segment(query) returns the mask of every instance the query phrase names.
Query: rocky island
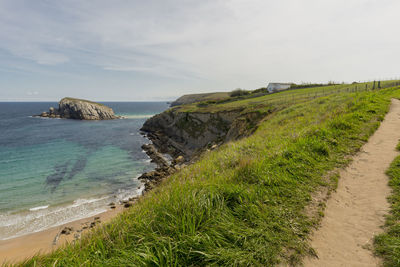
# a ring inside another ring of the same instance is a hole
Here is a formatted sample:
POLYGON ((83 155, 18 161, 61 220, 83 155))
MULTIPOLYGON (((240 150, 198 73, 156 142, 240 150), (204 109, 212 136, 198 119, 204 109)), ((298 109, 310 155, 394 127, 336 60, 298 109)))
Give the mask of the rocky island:
POLYGON ((58 109, 51 107, 48 112, 43 112, 37 117, 56 118, 74 119, 83 120, 107 120, 120 118, 115 115, 113 110, 111 108, 99 103, 94 102, 87 100, 66 97, 62 99, 59 103, 58 109))

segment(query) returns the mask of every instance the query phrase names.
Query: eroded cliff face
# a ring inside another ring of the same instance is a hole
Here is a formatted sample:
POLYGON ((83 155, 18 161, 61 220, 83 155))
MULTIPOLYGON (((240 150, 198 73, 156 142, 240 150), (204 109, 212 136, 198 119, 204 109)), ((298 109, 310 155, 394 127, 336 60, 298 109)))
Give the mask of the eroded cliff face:
POLYGON ((221 144, 228 141, 237 139, 251 134, 257 127, 258 122, 268 114, 256 112, 242 114, 242 111, 234 111, 207 113, 199 112, 183 112, 174 109, 170 109, 147 120, 141 130, 145 132, 150 140, 154 143, 161 153, 167 153, 174 157, 182 155, 187 160, 189 160, 206 148, 221 144))
POLYGON ((57 118, 75 119, 84 120, 106 120, 119 118, 116 116, 111 108, 104 105, 86 100, 71 98, 63 98, 59 103, 59 109, 50 108, 49 112, 43 112, 40 116, 44 117, 57 118))

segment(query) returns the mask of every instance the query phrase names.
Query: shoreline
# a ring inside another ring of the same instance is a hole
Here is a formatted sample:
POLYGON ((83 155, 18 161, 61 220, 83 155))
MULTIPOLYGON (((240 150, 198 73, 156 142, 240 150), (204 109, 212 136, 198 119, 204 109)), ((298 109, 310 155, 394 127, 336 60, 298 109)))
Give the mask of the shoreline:
POLYGON ((140 175, 131 176, 134 181, 133 185, 126 186, 106 193, 95 195, 86 195, 76 196, 77 198, 60 203, 55 203, 41 206, 37 205, 29 205, 33 208, 24 208, 16 211, 12 211, 1 213, 0 222, 0 246, 4 242, 36 233, 45 231, 52 228, 66 225, 84 219, 97 216, 116 208, 120 205, 130 204, 142 195, 145 189, 144 183, 138 179, 140 175))
MULTIPOLYGON (((132 201, 114 205, 115 209, 110 209, 97 215, 77 220, 41 231, 5 240, 0 240, 0 264, 2 265, 6 263, 17 263, 38 254, 46 254, 67 244, 73 242, 77 239, 80 239, 81 235, 102 224, 108 222, 119 214, 127 210, 123 207, 128 203, 132 206, 132 201), (62 233, 64 229, 68 229, 68 228, 72 230, 68 234, 62 233)), ((133 201, 137 199, 135 197, 133 201)))
POLYGON ((142 149, 156 166, 153 170, 143 173, 136 178, 142 183, 143 189, 139 194, 126 200, 121 200, 116 203, 111 203, 105 207, 109 209, 103 212, 57 226, 53 226, 44 230, 8 239, 0 240, 0 265, 18 263, 37 255, 44 255, 75 241, 80 239, 82 235, 87 234, 90 230, 110 221, 118 215, 134 204, 137 200, 155 187, 163 180, 179 170, 186 167, 189 162, 181 156, 171 160, 167 159, 163 153, 160 153, 159 149, 145 133, 140 133, 152 143, 142 144, 142 149))
MULTIPOLYGON (((0 266, 6 263, 17 263, 38 254, 47 254, 69 243, 73 242, 88 233, 91 229, 108 222, 119 214, 123 212, 154 186, 159 177, 148 179, 150 173, 155 172, 159 169, 165 167, 160 165, 145 149, 144 151, 148 158, 144 155, 146 162, 151 161, 154 163, 131 176, 129 178, 139 182, 136 192, 136 187, 131 188, 125 187, 127 192, 122 192, 122 197, 116 193, 106 194, 111 197, 94 205, 90 204, 81 209, 75 208, 80 211, 74 213, 75 209, 68 210, 68 214, 63 211, 58 212, 57 207, 65 205, 50 205, 50 209, 57 209, 57 213, 52 214, 50 220, 43 216, 46 212, 40 210, 47 210, 41 205, 33 205, 32 209, 23 210, 20 217, 13 214, 10 218, 6 213, 4 218, 5 226, 1 229, 4 240, 0 240, 0 266), (32 220, 28 219, 31 211, 35 216, 32 220), (36 219, 36 211, 40 218, 33 223, 30 222, 36 219), (14 221, 16 221, 15 225, 21 228, 10 229, 14 226, 14 221), (13 219, 9 228, 7 221, 13 219), (41 224, 42 217, 46 222, 41 224), (71 230, 64 232, 66 228, 71 230), (109 204, 115 203, 113 207, 109 204), (98 210, 91 209, 93 207, 98 210)), ((137 114, 129 110, 127 114, 122 115, 118 115, 118 119, 147 119, 155 114, 149 114, 129 115, 130 113, 137 114)), ((151 142, 139 129, 136 133, 148 140, 140 140, 139 143, 144 144, 151 142)), ((31 115, 28 118, 35 119, 50 119, 47 117, 43 117, 31 115)), ((164 107, 157 105, 156 109, 164 107)), ((88 197, 82 196, 80 198, 86 199, 88 197)), ((68 202, 67 207, 73 205, 68 202)), ((154 111, 156 114, 161 111, 154 111)), ((133 135, 130 130, 129 135, 133 135)), ((138 125, 138 129, 142 126, 138 125)))
POLYGON ((131 198, 107 205, 108 210, 95 215, 76 220, 40 231, 4 240, 0 240, 0 264, 3 265, 7 263, 15 264, 38 254, 42 255, 47 254, 65 245, 81 238, 81 236, 91 231, 90 230, 110 221, 135 203, 140 198, 164 179, 176 171, 186 166, 183 162, 174 160, 170 162, 161 154, 153 144, 144 144, 142 147, 144 151, 157 166, 154 170, 147 172, 141 174, 137 179, 141 181, 144 187, 140 194, 131 198))

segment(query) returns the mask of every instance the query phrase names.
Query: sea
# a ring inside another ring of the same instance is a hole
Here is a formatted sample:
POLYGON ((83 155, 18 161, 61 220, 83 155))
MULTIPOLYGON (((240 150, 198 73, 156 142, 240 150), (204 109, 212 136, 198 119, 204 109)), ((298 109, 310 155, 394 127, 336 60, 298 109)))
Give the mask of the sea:
POLYGON ((137 178, 144 172, 154 169, 155 166, 141 148, 142 144, 150 142, 139 132, 146 119, 169 108, 167 102, 101 102, 113 109, 116 114, 124 117, 123 119, 96 121, 86 121, 32 117, 32 115, 46 111, 51 107, 57 107, 58 103, 44 102, 0 102, 0 241, 39 231, 98 214, 107 210, 109 202, 117 202, 140 194, 145 187, 137 178))

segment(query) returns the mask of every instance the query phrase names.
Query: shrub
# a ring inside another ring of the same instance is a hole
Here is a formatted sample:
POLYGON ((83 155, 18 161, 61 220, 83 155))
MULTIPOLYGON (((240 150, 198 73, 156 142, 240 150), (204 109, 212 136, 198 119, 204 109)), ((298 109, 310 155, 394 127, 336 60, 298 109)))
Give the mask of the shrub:
POLYGON ((266 87, 262 87, 262 88, 257 89, 253 91, 252 90, 252 94, 261 93, 268 93, 268 89, 266 87))
POLYGON ((234 90, 230 93, 230 97, 234 97, 248 95, 250 94, 250 92, 239 88, 234 90))

